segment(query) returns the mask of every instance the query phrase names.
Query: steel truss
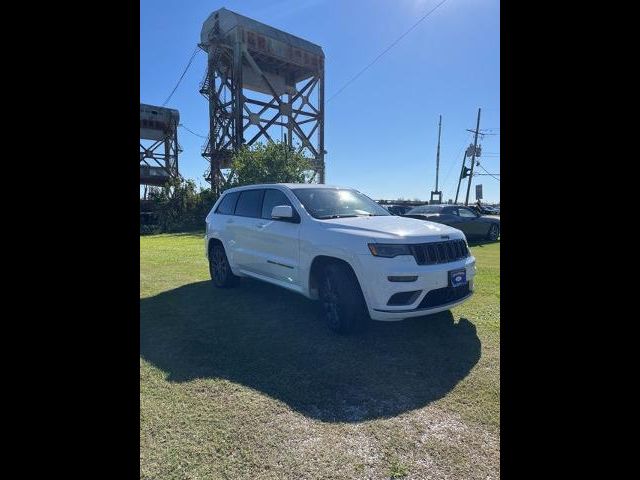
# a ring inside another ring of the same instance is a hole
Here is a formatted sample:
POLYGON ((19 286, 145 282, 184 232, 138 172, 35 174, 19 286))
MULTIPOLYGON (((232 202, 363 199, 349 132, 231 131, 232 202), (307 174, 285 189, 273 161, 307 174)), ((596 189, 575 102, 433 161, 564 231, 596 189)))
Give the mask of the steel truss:
POLYGON ((241 31, 237 30, 225 40, 221 35, 211 35, 207 45, 200 45, 208 54, 208 65, 206 74, 199 91, 209 102, 210 133, 201 153, 207 159, 211 165, 205 177, 216 193, 227 183, 229 173, 225 176, 221 170, 230 168, 232 155, 243 146, 251 146, 258 142, 272 141, 285 139, 288 145, 301 151, 313 163, 313 178, 324 184, 325 177, 324 151, 324 69, 320 68, 294 87, 288 86, 286 93, 279 93, 260 66, 271 71, 278 68, 285 72, 291 66, 259 52, 250 52, 245 43, 241 41, 241 31), (263 81, 268 93, 262 93, 248 89, 243 82, 243 68, 249 68, 263 81))
POLYGON ((177 133, 177 121, 171 121, 164 133, 164 137, 156 140, 140 138, 140 185, 151 185, 160 186, 166 184, 168 180, 179 177, 178 164, 178 154, 183 150, 179 147, 177 133))

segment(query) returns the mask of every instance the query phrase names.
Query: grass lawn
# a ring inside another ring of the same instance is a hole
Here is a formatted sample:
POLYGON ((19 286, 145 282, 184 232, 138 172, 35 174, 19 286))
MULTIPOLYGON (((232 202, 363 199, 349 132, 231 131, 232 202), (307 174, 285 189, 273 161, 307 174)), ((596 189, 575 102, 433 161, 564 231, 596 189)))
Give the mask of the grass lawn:
POLYGON ((201 234, 179 234, 140 237, 140 477, 146 479, 499 479, 499 409, 500 243, 473 246, 472 251, 477 260, 476 292, 470 301, 450 312, 398 322, 376 322, 363 334, 345 337, 335 336, 319 321, 318 304, 272 285, 246 279, 233 289, 216 291, 210 284, 201 234))

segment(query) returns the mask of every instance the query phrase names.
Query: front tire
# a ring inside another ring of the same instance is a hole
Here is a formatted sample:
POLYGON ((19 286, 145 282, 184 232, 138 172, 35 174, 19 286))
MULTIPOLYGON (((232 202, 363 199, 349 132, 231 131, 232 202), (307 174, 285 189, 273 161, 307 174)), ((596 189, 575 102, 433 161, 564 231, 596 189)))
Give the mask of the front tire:
POLYGON ((354 273, 347 265, 336 263, 325 266, 320 285, 320 300, 322 307, 323 318, 331 330, 340 334, 345 334, 361 330, 365 327, 369 319, 365 301, 357 279, 354 273))
POLYGON ((219 288, 226 288, 231 286, 236 283, 237 277, 232 272, 224 248, 221 244, 215 243, 217 244, 212 245, 209 252, 209 269, 211 278, 215 286, 219 288))
POLYGON ((487 239, 491 241, 497 241, 500 235, 500 229, 499 225, 495 224, 492 224, 489 229, 487 236, 487 239))

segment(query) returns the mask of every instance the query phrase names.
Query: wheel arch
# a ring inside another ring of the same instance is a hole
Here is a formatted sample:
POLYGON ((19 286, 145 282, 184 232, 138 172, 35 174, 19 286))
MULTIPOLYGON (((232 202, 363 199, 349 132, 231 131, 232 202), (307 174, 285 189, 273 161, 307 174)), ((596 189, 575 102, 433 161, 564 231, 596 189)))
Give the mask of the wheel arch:
POLYGON ((214 245, 220 245, 224 247, 224 246, 221 240, 217 238, 213 237, 207 239, 206 250, 206 256, 208 260, 211 249, 214 245))
POLYGON ((360 282, 352 265, 347 260, 333 256, 320 254, 314 257, 309 268, 308 287, 309 297, 313 299, 318 299, 318 288, 322 273, 325 267, 330 264, 343 264, 351 271, 358 282, 358 286, 362 289, 360 282))

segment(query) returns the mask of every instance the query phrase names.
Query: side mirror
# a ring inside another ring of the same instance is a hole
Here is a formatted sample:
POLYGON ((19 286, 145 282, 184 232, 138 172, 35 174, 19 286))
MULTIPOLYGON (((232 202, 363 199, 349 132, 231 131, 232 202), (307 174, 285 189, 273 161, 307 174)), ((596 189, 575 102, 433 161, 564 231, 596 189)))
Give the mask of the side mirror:
POLYGON ((293 219, 294 218, 292 207, 289 205, 279 205, 273 207, 271 215, 272 219, 293 219))

